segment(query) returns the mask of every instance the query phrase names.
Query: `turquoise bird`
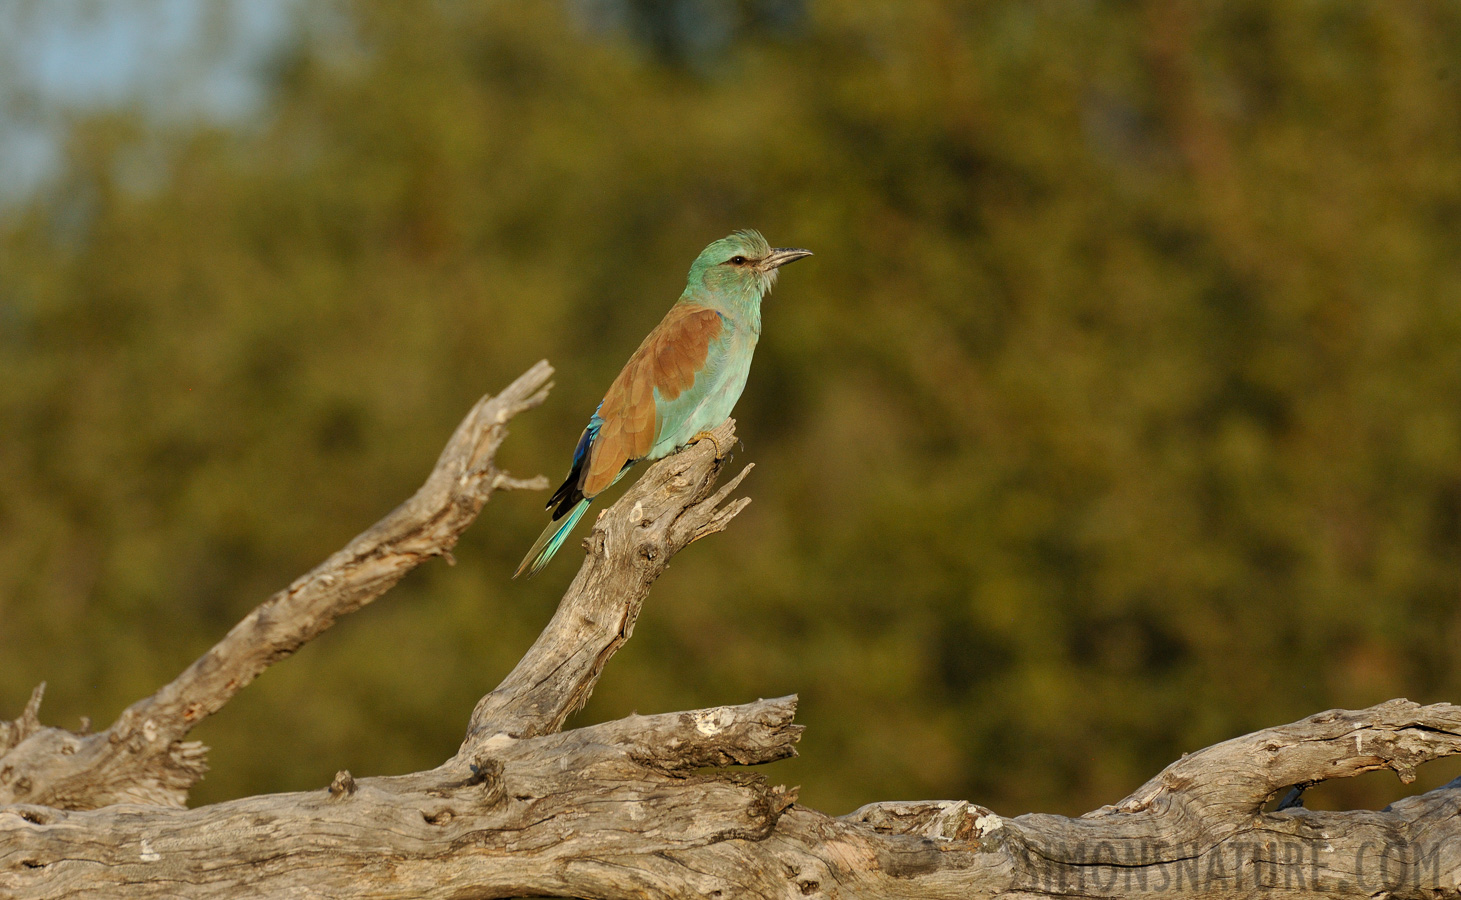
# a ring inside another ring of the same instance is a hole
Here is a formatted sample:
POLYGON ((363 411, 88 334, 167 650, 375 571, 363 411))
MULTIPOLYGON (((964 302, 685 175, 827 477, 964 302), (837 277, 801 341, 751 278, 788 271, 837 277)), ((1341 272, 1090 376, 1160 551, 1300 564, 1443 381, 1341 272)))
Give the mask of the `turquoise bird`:
POLYGON ((567 478, 548 501, 552 519, 513 575, 535 574, 550 561, 596 496, 617 481, 635 462, 663 458, 697 439, 727 419, 744 388, 761 328, 761 301, 776 281, 780 266, 813 254, 803 249, 774 248, 755 230, 743 230, 708 245, 691 266, 685 290, 660 323, 647 336, 609 388, 578 441, 567 478))

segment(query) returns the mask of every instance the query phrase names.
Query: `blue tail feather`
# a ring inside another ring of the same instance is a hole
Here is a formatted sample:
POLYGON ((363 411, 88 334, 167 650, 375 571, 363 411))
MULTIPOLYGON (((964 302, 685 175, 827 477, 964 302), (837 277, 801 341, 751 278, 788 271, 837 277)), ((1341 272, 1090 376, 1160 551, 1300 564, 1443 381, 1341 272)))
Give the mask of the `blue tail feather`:
POLYGON ((542 569, 558 551, 589 506, 591 501, 587 498, 581 498, 566 515, 549 523, 522 561, 513 577, 517 578, 525 573, 530 577, 542 569))

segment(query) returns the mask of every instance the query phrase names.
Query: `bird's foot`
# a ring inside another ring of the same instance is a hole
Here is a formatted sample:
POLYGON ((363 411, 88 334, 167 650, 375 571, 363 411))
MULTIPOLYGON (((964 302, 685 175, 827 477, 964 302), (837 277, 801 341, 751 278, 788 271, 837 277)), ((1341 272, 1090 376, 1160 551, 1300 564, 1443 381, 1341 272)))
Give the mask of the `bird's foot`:
POLYGON ((726 458, 726 451, 724 451, 715 436, 709 431, 700 431, 689 440, 686 445, 687 447, 696 443, 703 439, 709 440, 715 447, 715 456, 717 460, 726 458))

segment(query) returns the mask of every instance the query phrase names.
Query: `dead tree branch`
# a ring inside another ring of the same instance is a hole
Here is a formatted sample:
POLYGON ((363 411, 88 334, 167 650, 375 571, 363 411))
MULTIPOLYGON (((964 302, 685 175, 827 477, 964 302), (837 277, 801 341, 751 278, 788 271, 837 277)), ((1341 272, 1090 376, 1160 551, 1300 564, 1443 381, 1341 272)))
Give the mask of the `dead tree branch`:
POLYGON ((258 606, 214 646, 169 684, 125 710, 108 730, 89 736, 37 725, 38 690, 21 719, 0 727, 0 803, 28 803, 85 810, 124 801, 182 807, 188 790, 206 770, 205 747, 181 740, 200 722, 223 707, 236 693, 274 663, 289 656, 344 615, 356 611, 394 586, 405 574, 425 560, 447 554, 496 489, 547 488, 542 476, 522 482, 492 464, 512 416, 541 404, 551 386, 552 366, 540 361, 498 395, 482 397, 457 428, 425 483, 412 497, 314 569, 258 606))
MULTIPOLYGON (((965 801, 876 803, 838 819, 795 804, 795 790, 769 785, 763 778, 701 769, 765 763, 796 754, 795 698, 624 719, 561 732, 565 719, 586 700, 608 660, 630 636, 648 590, 676 552, 700 537, 723 529, 747 500, 726 501, 746 472, 716 490, 723 463, 708 440, 654 465, 592 528, 583 566, 546 629, 511 674, 476 706, 462 748, 437 769, 402 776, 356 779, 346 771, 316 791, 253 797, 190 810, 167 807, 176 794, 144 796, 152 805, 110 805, 97 809, 14 801, 0 809, 0 895, 25 898, 450 897, 571 896, 597 898, 846 898, 1117 897, 1145 891, 1178 897, 1332 896, 1457 897, 1461 867, 1461 781, 1376 811, 1265 810, 1271 798, 1290 787, 1387 768, 1409 781, 1420 763, 1461 752, 1461 707, 1394 701, 1357 712, 1333 711, 1222 743, 1174 763, 1122 802, 1074 819, 1046 814, 1005 818, 965 801)), ((301 607, 315 625, 240 624, 286 654, 341 614, 377 595, 415 562, 447 547, 481 505, 413 501, 336 556, 362 574, 329 600, 301 607)), ((441 482, 449 495, 462 483, 497 484, 489 445, 473 440, 469 463, 441 482)), ((0 747, 21 748, 46 730, 36 720, 37 694, 19 719, 0 730, 0 747)), ((541 398, 542 379, 502 410, 525 408, 541 398)), ((729 422, 716 431, 720 447, 735 439, 729 422)), ((290 588, 303 590, 330 562, 290 588)), ((217 683, 210 669, 195 676, 197 683, 217 683)), ((481 428, 478 408, 462 429, 481 428)), ((172 696, 150 709, 179 709, 172 696)))
POLYGON ((601 515, 587 540, 588 556, 544 632, 501 685, 482 699, 473 713, 466 748, 498 731, 522 738, 558 730, 569 715, 584 705, 608 660, 630 637, 645 597, 674 554, 698 538, 721 530, 751 501, 745 497, 722 506, 752 467, 748 465, 718 492, 714 484, 725 461, 716 457, 715 447, 734 445, 734 422, 729 420, 713 431, 714 441, 704 440, 654 466, 654 477, 641 477, 615 506, 612 514, 601 515))
POLYGON ((964 801, 874 804, 840 819, 793 805, 794 793, 752 778, 696 774, 697 765, 757 764, 793 754, 792 697, 739 706, 627 719, 529 739, 499 733, 429 773, 357 780, 342 772, 328 789, 255 797, 193 810, 116 806, 88 812, 15 805, 0 812, 0 890, 18 897, 503 897, 541 895, 596 897, 954 898, 1063 896, 1122 897, 1143 891, 1182 897, 1334 896, 1455 896, 1461 844, 1457 839, 1457 783, 1376 812, 1261 811, 1261 785, 1278 791, 1295 770, 1269 764, 1284 757, 1322 759, 1329 771, 1361 772, 1379 766, 1402 769, 1436 753, 1430 735, 1448 749, 1460 741, 1461 708, 1394 701, 1359 713, 1332 712, 1225 743, 1184 759, 1122 803, 1076 820, 1040 814, 1007 819, 964 801))

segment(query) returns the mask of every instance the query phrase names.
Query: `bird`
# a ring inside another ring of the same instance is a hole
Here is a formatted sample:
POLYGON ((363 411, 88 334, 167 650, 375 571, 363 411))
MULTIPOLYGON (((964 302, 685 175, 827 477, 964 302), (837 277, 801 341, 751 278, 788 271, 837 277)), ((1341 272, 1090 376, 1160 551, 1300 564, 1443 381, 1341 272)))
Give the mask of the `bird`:
POLYGON ((638 461, 660 459, 702 438, 714 439, 708 432, 728 417, 746 385, 753 354, 761 332, 761 303, 776 281, 780 267, 813 254, 800 248, 772 248, 756 230, 742 230, 707 245, 690 267, 686 288, 659 324, 648 334, 610 386, 578 439, 568 475, 546 504, 552 518, 512 577, 539 573, 559 549, 596 496, 616 482, 638 461))

